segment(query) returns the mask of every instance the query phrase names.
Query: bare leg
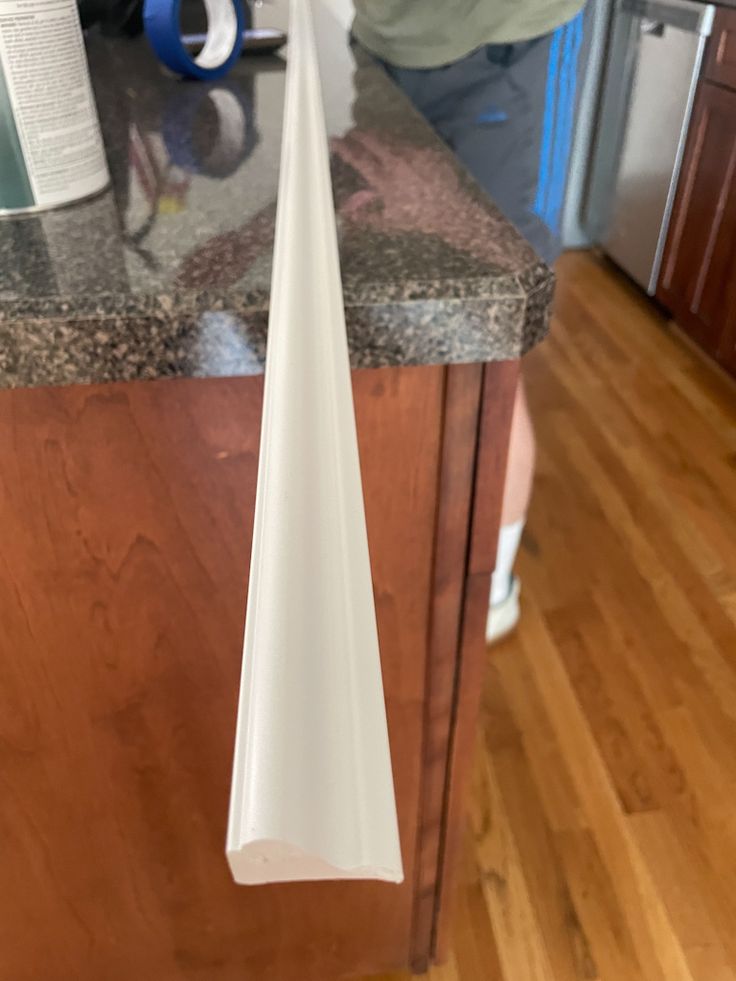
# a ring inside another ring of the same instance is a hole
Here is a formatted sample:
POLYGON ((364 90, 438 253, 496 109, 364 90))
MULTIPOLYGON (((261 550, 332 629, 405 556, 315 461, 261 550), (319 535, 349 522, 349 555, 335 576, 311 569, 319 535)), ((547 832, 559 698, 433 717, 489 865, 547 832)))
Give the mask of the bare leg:
POLYGON ((535 462, 535 439, 522 380, 520 378, 514 404, 503 498, 500 529, 495 571, 492 578, 487 636, 489 642, 498 639, 514 627, 519 617, 518 582, 512 575, 531 495, 535 462))
POLYGON ((523 381, 520 376, 516 394, 512 420, 501 516, 501 525, 506 526, 525 519, 530 501, 535 467, 536 449, 534 432, 529 412, 523 381))

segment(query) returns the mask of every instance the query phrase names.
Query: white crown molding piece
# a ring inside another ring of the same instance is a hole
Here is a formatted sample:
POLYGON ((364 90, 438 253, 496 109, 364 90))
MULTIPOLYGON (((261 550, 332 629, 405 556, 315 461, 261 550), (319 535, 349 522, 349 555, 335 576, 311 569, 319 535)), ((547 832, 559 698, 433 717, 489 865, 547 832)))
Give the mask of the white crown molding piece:
POLYGON ((234 879, 243 884, 322 879, 368 878, 399 882, 403 879, 362 493, 322 95, 309 0, 292 0, 263 414, 249 589, 226 852, 234 879))

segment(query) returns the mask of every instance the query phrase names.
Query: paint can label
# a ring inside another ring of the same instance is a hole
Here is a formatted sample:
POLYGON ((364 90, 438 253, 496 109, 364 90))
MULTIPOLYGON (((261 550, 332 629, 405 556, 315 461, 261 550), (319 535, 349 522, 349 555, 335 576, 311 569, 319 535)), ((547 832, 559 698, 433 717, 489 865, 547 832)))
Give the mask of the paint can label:
POLYGON ((76 0, 0 0, 0 213, 40 210, 70 203, 101 191, 109 184, 109 176, 89 74, 76 0))

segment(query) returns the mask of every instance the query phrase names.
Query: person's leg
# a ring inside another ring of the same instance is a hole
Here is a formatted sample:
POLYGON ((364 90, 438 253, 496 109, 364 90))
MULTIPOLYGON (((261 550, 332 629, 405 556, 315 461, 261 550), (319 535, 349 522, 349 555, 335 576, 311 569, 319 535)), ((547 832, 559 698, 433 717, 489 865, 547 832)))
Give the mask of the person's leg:
POLYGON ((492 576, 489 613, 486 632, 487 641, 493 642, 513 629, 519 619, 519 584, 513 572, 531 496, 535 466, 535 442, 534 431, 528 408, 523 381, 520 377, 517 389, 512 419, 495 570, 492 576))
POLYGON ((501 525, 509 525, 525 518, 531 496, 536 453, 534 432, 529 412, 523 380, 520 378, 517 389, 513 413, 502 507, 501 525))
MULTIPOLYGON (((423 71, 386 67, 395 79, 508 218, 547 262, 552 263, 560 252, 560 221, 577 100, 576 83, 584 43, 583 14, 548 36, 514 45, 488 45, 454 64, 437 70, 423 71)), ((519 582, 512 574, 531 494, 535 460, 534 433, 521 381, 514 407, 495 572, 493 576, 486 636, 490 643, 514 628, 519 617, 519 582)))

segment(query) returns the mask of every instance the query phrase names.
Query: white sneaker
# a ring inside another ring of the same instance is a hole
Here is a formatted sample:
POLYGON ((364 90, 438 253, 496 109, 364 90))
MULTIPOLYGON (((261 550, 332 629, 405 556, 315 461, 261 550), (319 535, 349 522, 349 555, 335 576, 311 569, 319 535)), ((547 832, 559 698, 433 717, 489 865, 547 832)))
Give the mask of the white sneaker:
POLYGON ((520 582, 517 576, 513 576, 508 596, 501 602, 490 607, 486 627, 486 644, 493 644, 511 632, 516 626, 520 617, 520 605, 519 601, 520 591, 520 582))

